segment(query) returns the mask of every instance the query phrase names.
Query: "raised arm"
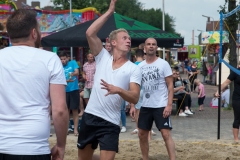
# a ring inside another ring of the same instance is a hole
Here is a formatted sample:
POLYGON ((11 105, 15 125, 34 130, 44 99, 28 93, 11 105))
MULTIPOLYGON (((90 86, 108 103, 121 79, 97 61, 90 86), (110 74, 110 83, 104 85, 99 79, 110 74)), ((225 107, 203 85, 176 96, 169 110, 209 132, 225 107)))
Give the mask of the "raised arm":
POLYGON ((115 3, 116 5, 117 0, 111 0, 111 2, 108 11, 101 16, 95 21, 92 24, 88 29, 86 32, 86 36, 89 44, 90 49, 93 55, 96 56, 99 54, 103 47, 102 44, 101 40, 97 37, 97 34, 104 24, 108 19, 114 12, 115 8, 115 3))

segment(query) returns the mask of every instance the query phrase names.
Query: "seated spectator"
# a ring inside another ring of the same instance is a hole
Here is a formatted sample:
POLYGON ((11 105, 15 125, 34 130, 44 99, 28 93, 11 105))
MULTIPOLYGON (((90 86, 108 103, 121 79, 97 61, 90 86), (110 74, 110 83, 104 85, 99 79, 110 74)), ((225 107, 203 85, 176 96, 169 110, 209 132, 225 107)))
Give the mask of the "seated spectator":
POLYGON ((190 108, 191 106, 191 98, 190 94, 186 91, 184 85, 178 72, 174 68, 173 70, 174 86, 174 98, 177 98, 178 100, 178 104, 180 108, 178 109, 180 109, 179 116, 186 116, 194 114, 190 111, 189 107, 190 108), (180 84, 182 85, 179 85, 180 84))

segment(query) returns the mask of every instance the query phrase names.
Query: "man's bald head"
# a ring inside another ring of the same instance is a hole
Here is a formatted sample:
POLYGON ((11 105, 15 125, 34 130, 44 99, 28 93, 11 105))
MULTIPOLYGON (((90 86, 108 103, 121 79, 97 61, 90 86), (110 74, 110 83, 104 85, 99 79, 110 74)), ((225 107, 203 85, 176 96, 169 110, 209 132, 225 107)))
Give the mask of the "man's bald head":
POLYGON ((145 46, 147 42, 150 41, 155 41, 155 42, 157 46, 157 42, 155 38, 147 38, 145 41, 145 46))
POLYGON ((146 38, 144 49, 146 53, 146 55, 154 55, 155 54, 156 56, 157 48, 158 48, 156 39, 152 38, 148 38, 147 40, 146 38))

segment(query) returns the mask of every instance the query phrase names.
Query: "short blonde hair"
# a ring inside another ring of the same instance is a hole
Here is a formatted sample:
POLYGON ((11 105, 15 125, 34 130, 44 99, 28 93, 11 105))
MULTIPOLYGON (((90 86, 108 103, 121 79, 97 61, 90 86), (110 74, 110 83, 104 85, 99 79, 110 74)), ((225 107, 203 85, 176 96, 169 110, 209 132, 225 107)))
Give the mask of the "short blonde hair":
POLYGON ((116 39, 116 35, 120 32, 124 32, 128 33, 129 32, 125 29, 122 28, 115 30, 110 33, 109 38, 109 43, 111 44, 112 41, 116 39))
POLYGON ((200 83, 200 80, 199 79, 195 79, 194 82, 195 84, 200 83))

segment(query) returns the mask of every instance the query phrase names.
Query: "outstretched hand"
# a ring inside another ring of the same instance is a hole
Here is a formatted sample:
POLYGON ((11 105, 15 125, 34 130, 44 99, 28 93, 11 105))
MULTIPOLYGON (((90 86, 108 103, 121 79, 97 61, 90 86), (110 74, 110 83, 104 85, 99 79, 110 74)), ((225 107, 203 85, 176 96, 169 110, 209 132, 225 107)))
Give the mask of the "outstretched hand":
POLYGON ((109 11, 114 12, 115 10, 115 5, 117 1, 118 0, 111 0, 110 6, 109 7, 109 11))
POLYGON ((103 80, 101 79, 102 82, 100 84, 102 85, 101 89, 104 89, 108 91, 108 93, 104 96, 108 96, 110 94, 118 94, 119 88, 111 84, 109 84, 103 80))

